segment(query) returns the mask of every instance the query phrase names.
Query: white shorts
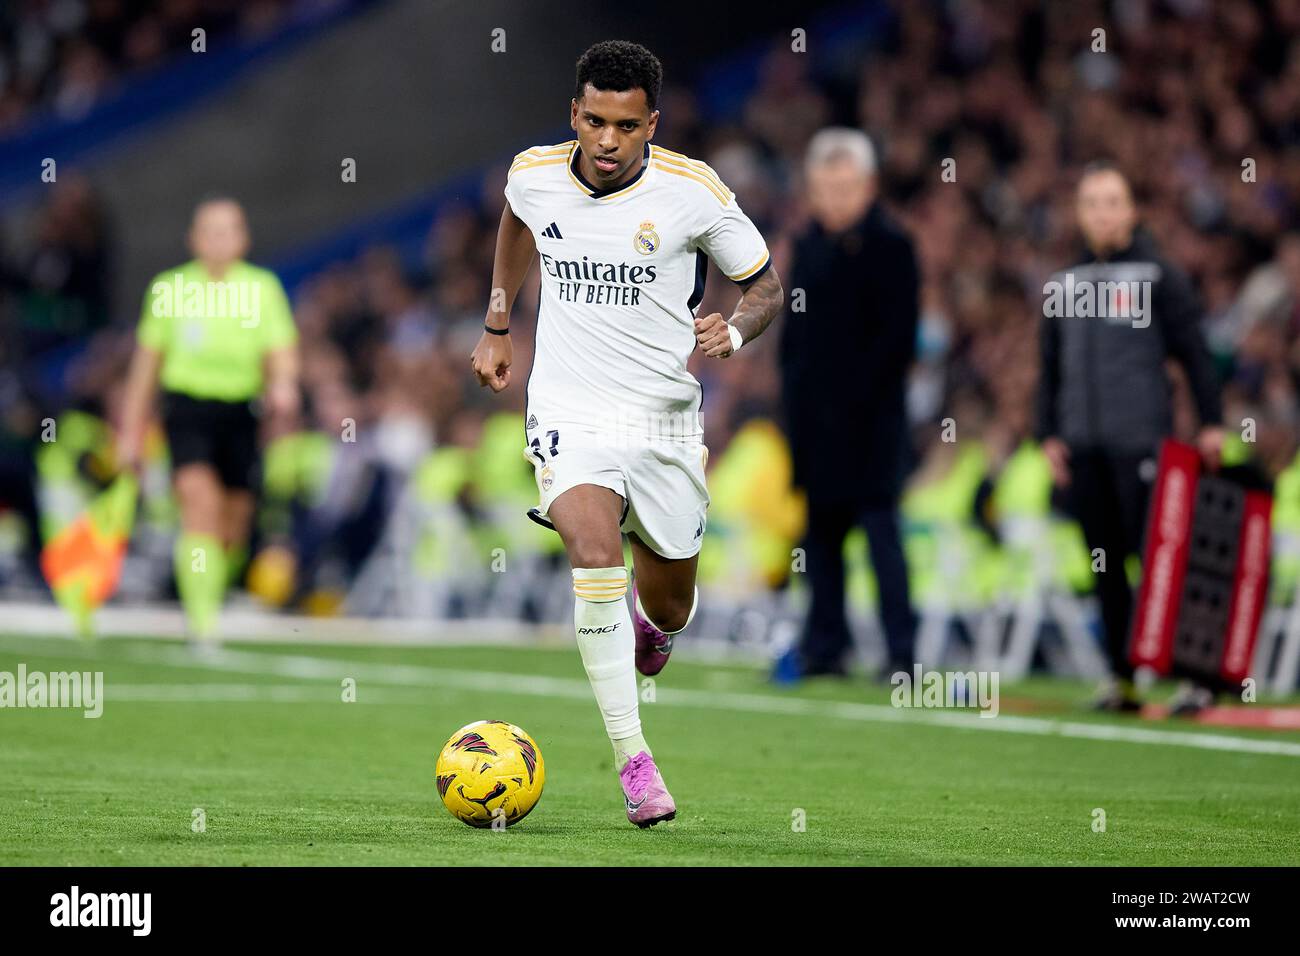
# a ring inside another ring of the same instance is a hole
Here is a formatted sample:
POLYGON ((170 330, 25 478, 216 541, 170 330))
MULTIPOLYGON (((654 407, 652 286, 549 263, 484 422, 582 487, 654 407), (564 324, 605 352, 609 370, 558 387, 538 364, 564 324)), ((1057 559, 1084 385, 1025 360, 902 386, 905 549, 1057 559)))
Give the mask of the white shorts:
POLYGON ((548 429, 544 423, 528 431, 533 443, 524 448, 524 455, 534 466, 541 504, 529 516, 550 527, 547 515, 552 502, 567 490, 581 484, 592 484, 611 489, 625 500, 621 531, 635 534, 646 545, 666 559, 689 558, 700 551, 710 501, 705 481, 708 448, 700 442, 619 442, 573 428, 548 429))

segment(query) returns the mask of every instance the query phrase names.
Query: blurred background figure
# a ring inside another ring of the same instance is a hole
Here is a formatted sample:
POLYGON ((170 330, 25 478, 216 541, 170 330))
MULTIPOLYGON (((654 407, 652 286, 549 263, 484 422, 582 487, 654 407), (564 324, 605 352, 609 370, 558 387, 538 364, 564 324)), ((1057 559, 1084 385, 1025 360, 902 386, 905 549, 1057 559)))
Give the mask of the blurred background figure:
POLYGON ((84 176, 70 175, 55 184, 34 218, 34 242, 4 267, 15 296, 16 312, 14 323, 3 335, 22 359, 22 385, 45 408, 85 394, 79 387, 76 362, 86 351, 93 336, 109 326, 112 261, 109 254, 110 234, 101 198, 84 176))
POLYGON ((217 617, 228 583, 242 574, 254 510, 258 473, 258 419, 251 403, 261 397, 270 416, 295 416, 299 401, 297 334, 287 297, 274 274, 244 261, 251 240, 243 207, 231 198, 212 198, 197 205, 187 239, 193 260, 157 275, 146 293, 127 383, 119 439, 119 457, 123 468, 139 470, 155 392, 160 381, 163 389, 162 415, 172 466, 172 482, 180 513, 180 528, 175 547, 175 575, 191 639, 204 643, 214 637, 217 617))
POLYGON ((1197 441, 1209 467, 1217 467, 1223 443, 1219 388, 1200 324, 1203 311, 1185 274, 1161 255, 1151 237, 1138 226, 1138 210, 1126 177, 1108 163, 1088 166, 1077 187, 1077 215, 1084 246, 1080 259, 1057 276, 1066 289, 1091 287, 1095 308, 1090 315, 1044 309, 1038 431, 1056 485, 1067 490, 1070 507, 1079 519, 1093 562, 1112 680, 1104 686, 1095 707, 1110 711, 1139 711, 1127 650, 1134 596, 1127 566, 1131 555, 1140 555, 1159 442, 1172 433, 1173 421, 1165 359, 1175 359, 1187 375, 1201 424, 1197 441), (1106 298, 1110 288, 1119 288, 1124 298, 1106 298), (1095 314, 1118 305, 1117 314, 1095 314))
MULTIPOLYGON (((114 353, 114 336, 109 332, 112 236, 102 198, 86 177, 72 172, 52 185, 29 219, 31 240, 15 251, 0 248, 0 516, 8 512, 22 523, 16 562, 0 559, 0 582, 20 590, 42 587, 37 558, 44 528, 77 512, 75 503, 41 491, 37 463, 42 449, 49 450, 57 433, 49 413, 56 409, 70 409, 73 415, 101 413, 108 393, 105 380, 91 368, 98 357, 114 353)), ((98 490, 108 478, 107 469, 91 467, 88 458, 75 459, 88 487, 98 490)))
POLYGON ((804 545, 812 600, 797 651, 797 670, 800 675, 845 674, 845 655, 853 645, 845 604, 844 539, 855 525, 865 530, 879 593, 879 609, 889 655, 884 674, 911 669, 916 626, 900 532, 898 502, 909 459, 904 395, 917 339, 919 272, 911 240, 877 201, 876 161, 871 142, 860 130, 828 127, 811 138, 805 163, 810 223, 795 240, 788 311, 782 328, 781 365, 785 420, 794 466, 794 483, 806 492, 808 516, 804 545))

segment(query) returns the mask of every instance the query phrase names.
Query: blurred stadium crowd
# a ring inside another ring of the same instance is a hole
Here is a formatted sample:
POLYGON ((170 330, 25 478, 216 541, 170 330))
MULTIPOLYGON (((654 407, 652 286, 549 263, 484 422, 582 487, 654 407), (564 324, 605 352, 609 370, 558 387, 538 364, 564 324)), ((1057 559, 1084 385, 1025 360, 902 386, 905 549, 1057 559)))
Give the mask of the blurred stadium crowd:
POLYGON ((275 28, 295 6, 305 6, 311 0, 13 0, 0 5, 0 135, 19 126, 35 107, 48 106, 62 119, 84 115, 125 75, 165 64, 169 56, 193 43, 193 24, 202 23, 210 38, 233 31, 252 36, 275 28))
MULTIPOLYGON (((1076 248, 1072 189, 1084 162, 1112 157, 1133 183, 1146 223, 1167 254, 1194 277, 1222 379, 1229 432, 1253 418, 1256 433, 1232 453, 1256 458, 1280 482, 1275 522, 1300 536, 1300 401, 1300 0, 1037 4, 1028 0, 898 4, 886 40, 838 72, 781 44, 768 53, 742 112, 711 117, 690 86, 666 86, 657 141, 710 163, 768 238, 780 269, 806 216, 800 200, 801 156, 812 133, 828 124, 859 125, 878 146, 882 196, 915 237, 923 269, 922 317, 908 407, 917 454, 904 516, 922 603, 938 590, 983 595, 1015 586, 1013 517, 1048 515, 1047 468, 1030 441, 1043 284, 1076 248), (956 571, 970 579, 954 590, 935 549, 966 549, 956 571), (957 442, 939 439, 947 417, 957 423, 957 442)), ((410 262, 382 245, 310 277, 293 292, 303 351, 304 418, 284 434, 269 434, 261 542, 282 548, 275 562, 253 563, 249 584, 273 604, 311 602, 319 594, 367 596, 358 610, 392 611, 425 581, 468 573, 463 547, 553 560, 557 545, 522 520, 536 490, 519 450, 522 382, 497 397, 477 389, 467 366, 485 309, 505 165, 486 171, 481 193, 444 209, 431 224, 421 262, 410 262), (380 597, 399 574, 384 556, 425 569, 403 598, 380 597)), ((34 233, 4 257, 3 423, 8 473, 21 455, 73 458, 37 466, 36 496, 47 510, 111 472, 107 437, 135 317, 109 315, 114 210, 102 209, 89 182, 69 179, 50 190, 34 233), (86 413, 86 459, 40 447, 43 417, 86 413)), ((691 362, 704 387, 713 505, 703 580, 742 596, 786 586, 802 518, 781 439, 776 361, 780 325, 731 362, 691 362)), ((81 74, 106 75, 163 54, 192 3, 176 0, 127 23, 118 3, 21 3, 0 20, 0 128, 33 102, 75 101, 81 74), (64 30, 53 13, 66 7, 81 9, 81 23, 64 30)), ((516 310, 516 364, 527 369, 537 288, 528 282, 516 310)), ((1070 528, 1060 522, 1060 579, 1070 591, 1089 586, 1070 528)), ((493 588, 489 578, 422 611, 470 614, 493 588)), ((714 272, 701 309, 728 313, 737 290, 714 272)), ((159 477, 153 519, 166 532, 165 480, 159 477)), ((860 540, 855 546, 860 601, 870 602, 860 540)), ((1294 570, 1275 577, 1277 601, 1290 601, 1294 570)), ((233 23, 236 8, 272 13, 283 3, 225 4, 233 23)), ((546 616, 511 584, 519 613, 546 616)), ((1179 428, 1190 433, 1192 408, 1182 395, 1179 428)), ((158 548, 157 574, 166 577, 167 549, 158 548)))

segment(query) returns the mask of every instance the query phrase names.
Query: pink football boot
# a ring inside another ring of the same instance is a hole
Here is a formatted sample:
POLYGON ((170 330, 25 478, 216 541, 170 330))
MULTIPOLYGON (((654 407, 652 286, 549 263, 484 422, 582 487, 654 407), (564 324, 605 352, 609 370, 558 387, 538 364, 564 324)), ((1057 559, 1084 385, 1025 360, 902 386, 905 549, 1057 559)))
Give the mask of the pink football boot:
POLYGON ((643 751, 632 757, 620 773, 629 821, 643 829, 654 825, 661 821, 674 819, 676 810, 675 804, 665 785, 651 755, 643 751))

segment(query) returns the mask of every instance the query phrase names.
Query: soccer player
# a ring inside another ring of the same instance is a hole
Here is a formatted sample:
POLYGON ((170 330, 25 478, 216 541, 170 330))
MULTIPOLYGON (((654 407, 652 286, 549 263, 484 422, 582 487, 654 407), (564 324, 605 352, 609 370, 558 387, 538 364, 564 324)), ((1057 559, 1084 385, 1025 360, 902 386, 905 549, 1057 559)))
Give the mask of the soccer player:
POLYGON ((709 501, 704 475, 707 454, 700 425, 701 388, 685 366, 696 346, 708 357, 725 359, 765 330, 779 311, 784 296, 763 238, 713 171, 705 164, 652 144, 663 72, 658 59, 641 45, 609 40, 588 48, 578 61, 570 121, 577 139, 518 153, 509 172, 495 253, 492 300, 471 363, 480 383, 499 393, 511 383, 512 348, 508 327, 511 305, 536 253, 540 257, 542 290, 533 367, 527 387, 526 454, 534 464, 541 502, 529 515, 560 533, 572 566, 577 643, 615 754, 630 821, 643 828, 674 817, 676 809, 641 730, 635 670, 657 675, 697 608, 696 567, 709 501), (743 290, 732 317, 694 315, 702 297, 707 256, 743 290), (626 601, 628 582, 620 532, 627 532, 633 557, 635 625, 626 601))
POLYGON ((226 589, 243 568, 254 505, 258 420, 251 403, 261 395, 264 411, 274 415, 293 415, 299 402, 296 332, 288 299, 275 274, 243 261, 251 242, 244 209, 231 198, 214 198, 197 205, 188 237, 193 260, 157 275, 146 293, 124 399, 118 454, 125 468, 139 468, 143 438, 157 386, 161 381, 163 421, 171 457, 173 488, 179 505, 181 526, 174 553, 176 580, 190 639, 209 647, 226 589))

